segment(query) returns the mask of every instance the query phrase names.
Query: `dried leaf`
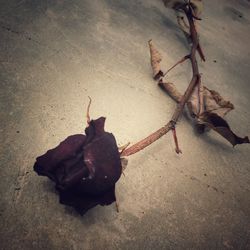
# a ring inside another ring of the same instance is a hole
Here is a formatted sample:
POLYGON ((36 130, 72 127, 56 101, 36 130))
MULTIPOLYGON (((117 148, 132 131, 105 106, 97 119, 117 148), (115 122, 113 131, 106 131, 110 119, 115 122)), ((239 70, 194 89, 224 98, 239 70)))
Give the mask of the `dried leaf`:
POLYGON ((161 55, 160 54, 153 44, 151 39, 148 42, 150 50, 151 60, 151 64, 153 72, 153 77, 156 81, 157 80, 164 75, 160 68, 160 63, 162 59, 161 55))
POLYGON ((180 101, 182 97, 181 93, 177 90, 173 83, 167 82, 163 82, 161 79, 158 83, 158 85, 168 93, 176 102, 180 102, 180 101))
POLYGON ((212 112, 222 117, 223 117, 229 112, 234 109, 234 108, 233 104, 229 101, 224 100, 224 98, 217 92, 213 90, 211 90, 201 84, 200 85, 196 87, 192 95, 188 104, 190 108, 189 108, 191 116, 200 116, 198 115, 204 112, 212 112))
POLYGON ((234 109, 233 105, 230 101, 226 101, 218 92, 209 89, 201 84, 196 87, 190 99, 190 102, 188 103, 189 111, 191 111, 191 115, 197 119, 199 132, 204 132, 204 125, 214 130, 226 139, 234 146, 237 144, 249 143, 248 137, 242 138, 233 133, 228 124, 223 118, 227 113, 234 109))
POLYGON ((227 140, 234 146, 238 144, 248 143, 250 142, 248 137, 246 136, 243 138, 238 136, 231 130, 229 125, 228 124, 224 119, 215 113, 208 112, 204 112, 204 113, 200 115, 198 119, 199 123, 204 124, 207 126, 208 126, 214 130, 222 136, 227 140))
POLYGON ((204 86, 204 97, 205 109, 206 111, 215 113, 220 116, 223 117, 229 112, 234 109, 234 105, 229 101, 224 100, 222 96, 217 92, 213 90, 211 90, 204 86))

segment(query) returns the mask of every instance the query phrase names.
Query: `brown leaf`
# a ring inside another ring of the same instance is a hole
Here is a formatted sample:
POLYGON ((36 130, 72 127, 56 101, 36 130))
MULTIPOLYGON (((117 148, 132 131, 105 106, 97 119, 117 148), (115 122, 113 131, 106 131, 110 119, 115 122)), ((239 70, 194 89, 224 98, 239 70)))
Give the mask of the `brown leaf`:
POLYGON ((175 101, 179 103, 182 97, 181 93, 177 90, 173 83, 167 82, 163 82, 160 78, 160 82, 159 80, 158 85, 168 93, 175 101))
POLYGON ((196 87, 192 95, 188 104, 190 113, 192 117, 197 117, 204 112, 212 112, 222 117, 223 117, 229 112, 234 109, 234 105, 229 101, 227 101, 217 92, 213 90, 211 90, 201 84, 200 85, 196 87))
POLYGON ((162 59, 162 58, 160 54, 153 44, 151 39, 148 42, 150 50, 151 60, 151 64, 153 71, 153 77, 156 81, 157 80, 164 75, 160 68, 160 63, 162 59))
POLYGON ((243 138, 236 135, 231 129, 227 122, 221 117, 215 113, 205 112, 199 116, 198 120, 200 124, 204 124, 209 127, 216 131, 218 133, 231 143, 234 146, 238 144, 248 143, 250 142, 248 137, 246 136, 243 138))
POLYGON ((211 90, 204 86, 204 97, 205 109, 206 111, 215 113, 220 116, 223 117, 229 112, 234 109, 234 105, 229 101, 224 100, 224 98, 217 92, 213 90, 211 90))

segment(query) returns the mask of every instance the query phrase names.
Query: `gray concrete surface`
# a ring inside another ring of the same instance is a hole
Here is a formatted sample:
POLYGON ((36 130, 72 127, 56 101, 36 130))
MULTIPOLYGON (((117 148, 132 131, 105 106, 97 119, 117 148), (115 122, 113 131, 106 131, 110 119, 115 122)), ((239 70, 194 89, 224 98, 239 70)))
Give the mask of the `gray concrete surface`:
MULTIPOLYGON (((178 135, 183 154, 179 156, 175 154, 173 140, 170 133, 145 150, 129 158, 129 166, 117 185, 120 213, 116 212, 115 205, 95 208, 82 217, 69 208, 60 205, 52 183, 45 178, 39 177, 32 170, 35 158, 56 145, 68 135, 82 132, 86 124, 85 113, 88 101, 87 96, 92 96, 91 117, 96 118, 102 115, 107 117, 106 130, 114 133, 119 144, 136 142, 166 123, 170 118, 175 106, 174 102, 160 90, 152 79, 147 42, 151 37, 164 57, 162 65, 165 70, 188 52, 185 39, 176 25, 174 14, 171 10, 165 9, 161 1, 140 0, 80 0, 66 1, 18 0, 6 1, 0 0, 0 61, 1 131, 0 223, 0 249, 233 249, 250 249, 250 145, 240 145, 233 149, 225 140, 212 132, 205 135, 197 135, 188 119, 183 117, 178 125, 178 135)), ((250 91, 249 87, 250 69, 250 3, 246 0, 205 1, 205 9, 199 32, 207 59, 207 63, 200 63, 203 81, 207 86, 218 91, 235 104, 236 110, 230 113, 227 118, 234 130, 241 135, 250 135, 250 91)), ((190 66, 187 62, 169 75, 169 80, 175 82, 183 92, 190 78, 190 66)))

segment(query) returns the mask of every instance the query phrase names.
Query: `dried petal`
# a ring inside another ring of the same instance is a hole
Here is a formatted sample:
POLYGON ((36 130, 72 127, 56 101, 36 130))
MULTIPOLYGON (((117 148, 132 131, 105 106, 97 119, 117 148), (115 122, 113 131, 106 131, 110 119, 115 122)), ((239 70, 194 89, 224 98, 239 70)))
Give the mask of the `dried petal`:
POLYGON ((85 194, 81 192, 79 192, 74 188, 75 189, 64 190, 66 191, 59 190, 60 199, 60 203, 66 205, 74 207, 78 213, 79 212, 82 216, 83 215, 90 209, 98 205, 102 205, 102 206, 106 205, 110 205, 112 203, 116 201, 115 192, 115 186, 113 186, 107 191, 103 194, 99 195, 95 195, 85 194))

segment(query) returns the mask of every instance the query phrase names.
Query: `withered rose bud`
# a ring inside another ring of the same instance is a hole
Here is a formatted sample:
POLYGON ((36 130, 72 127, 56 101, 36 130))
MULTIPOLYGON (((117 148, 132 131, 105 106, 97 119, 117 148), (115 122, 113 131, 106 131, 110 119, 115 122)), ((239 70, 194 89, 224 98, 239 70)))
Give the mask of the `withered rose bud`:
POLYGON ((68 137, 55 148, 48 151, 43 155, 38 157, 34 166, 34 170, 40 175, 46 176, 56 183, 56 188, 59 192, 60 198, 60 203, 74 207, 82 215, 88 210, 98 205, 108 205, 116 201, 115 192, 115 185, 121 175, 122 171, 120 156, 115 138, 112 134, 104 131, 105 118, 101 117, 96 120, 91 120, 88 127, 84 130, 86 135, 80 134, 73 135, 68 137))

